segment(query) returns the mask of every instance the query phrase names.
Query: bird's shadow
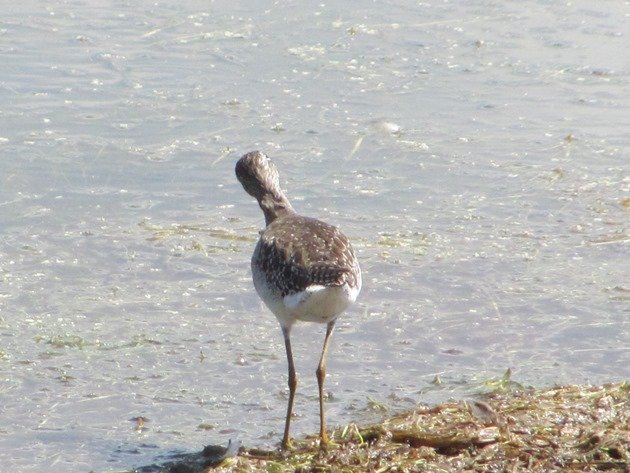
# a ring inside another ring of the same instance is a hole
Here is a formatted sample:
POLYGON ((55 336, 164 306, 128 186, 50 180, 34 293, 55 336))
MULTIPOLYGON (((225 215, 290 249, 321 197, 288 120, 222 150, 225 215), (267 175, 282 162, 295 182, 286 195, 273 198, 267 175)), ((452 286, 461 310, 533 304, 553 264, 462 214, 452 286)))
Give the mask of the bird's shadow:
POLYGON ((152 464, 136 468, 132 471, 139 473, 197 473, 206 472, 209 468, 217 466, 238 455, 242 442, 238 440, 234 441, 230 440, 227 446, 211 445, 206 446, 200 452, 186 453, 171 453, 163 457, 162 460, 152 464))

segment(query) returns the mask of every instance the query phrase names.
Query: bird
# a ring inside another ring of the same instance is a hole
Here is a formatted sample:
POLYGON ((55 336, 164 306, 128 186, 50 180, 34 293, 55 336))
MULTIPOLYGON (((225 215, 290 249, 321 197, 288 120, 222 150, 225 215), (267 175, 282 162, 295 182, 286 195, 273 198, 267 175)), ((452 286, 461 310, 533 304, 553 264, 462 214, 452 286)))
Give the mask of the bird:
POLYGON ((237 162, 235 168, 236 177, 247 193, 256 199, 264 215, 266 228, 262 229, 251 259, 252 280, 256 291, 266 306, 276 317, 281 327, 287 356, 289 396, 281 448, 285 450, 291 449, 290 427, 297 381, 291 345, 291 330, 295 322, 302 321, 326 324, 325 337, 316 373, 319 395, 320 431, 319 435, 320 447, 325 448, 331 443, 326 430, 324 407, 324 382, 326 374, 326 362, 330 339, 338 317, 358 298, 362 284, 361 269, 350 241, 337 227, 316 219, 300 215, 295 211, 280 186, 278 170, 270 158, 261 151, 251 151, 242 156, 237 162))

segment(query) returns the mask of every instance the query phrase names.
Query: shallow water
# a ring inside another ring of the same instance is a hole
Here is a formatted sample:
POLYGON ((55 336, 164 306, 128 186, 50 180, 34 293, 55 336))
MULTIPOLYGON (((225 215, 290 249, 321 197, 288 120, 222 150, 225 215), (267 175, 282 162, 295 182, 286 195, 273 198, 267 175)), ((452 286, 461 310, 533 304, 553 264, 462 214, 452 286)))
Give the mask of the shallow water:
MULTIPOLYGON (((151 463, 175 450, 188 451, 238 438, 248 445, 271 446, 280 440, 286 399, 286 365, 280 329, 253 292, 248 265, 263 215, 234 178, 233 164, 244 151, 262 149, 275 159, 288 193, 298 211, 339 224, 354 242, 365 276, 360 302, 339 320, 327 366, 328 416, 330 426, 378 418, 380 403, 395 409, 472 395, 510 367, 516 382, 535 386, 616 381, 630 378, 628 255, 630 85, 626 26, 630 8, 618 2, 442 2, 411 5, 406 2, 300 5, 218 2, 110 2, 76 1, 0 7, 0 153, 0 393, 0 464, 12 471, 107 471, 151 463)), ((294 330, 295 357, 300 378, 293 434, 316 431, 317 419, 315 368, 325 327, 303 324, 294 330)))

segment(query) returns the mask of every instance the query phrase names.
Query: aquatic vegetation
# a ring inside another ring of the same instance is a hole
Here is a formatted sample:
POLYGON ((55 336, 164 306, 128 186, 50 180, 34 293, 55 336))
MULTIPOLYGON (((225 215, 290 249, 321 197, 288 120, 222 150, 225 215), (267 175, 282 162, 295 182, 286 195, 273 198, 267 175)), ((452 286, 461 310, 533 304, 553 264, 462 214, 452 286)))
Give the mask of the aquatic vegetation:
MULTIPOLYGON (((432 407, 425 407, 391 417, 378 424, 364 427, 353 424, 335 429, 331 435, 332 445, 327 449, 321 449, 316 436, 294 441, 294 450, 286 452, 241 448, 236 456, 227 454, 231 447, 208 447, 198 454, 187 454, 164 464, 135 470, 142 472, 204 472, 208 471, 235 472, 362 472, 527 471, 535 472, 569 470, 574 472, 625 471, 630 460, 630 384, 624 383, 599 386, 562 386, 539 391, 530 389, 497 390, 476 401, 447 403, 432 407)), ((508 372, 503 380, 509 380, 508 372)))

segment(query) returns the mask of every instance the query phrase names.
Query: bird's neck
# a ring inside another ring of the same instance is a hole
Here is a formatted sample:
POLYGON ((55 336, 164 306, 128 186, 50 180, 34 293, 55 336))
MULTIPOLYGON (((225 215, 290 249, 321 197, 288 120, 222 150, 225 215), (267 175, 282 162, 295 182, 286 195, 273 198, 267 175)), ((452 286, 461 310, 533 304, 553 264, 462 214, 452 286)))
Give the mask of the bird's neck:
POLYGON ((295 214, 295 212, 289 201, 282 191, 276 191, 274 192, 266 192, 259 201, 259 204, 264 214, 266 223, 267 226, 271 224, 275 219, 295 214))

